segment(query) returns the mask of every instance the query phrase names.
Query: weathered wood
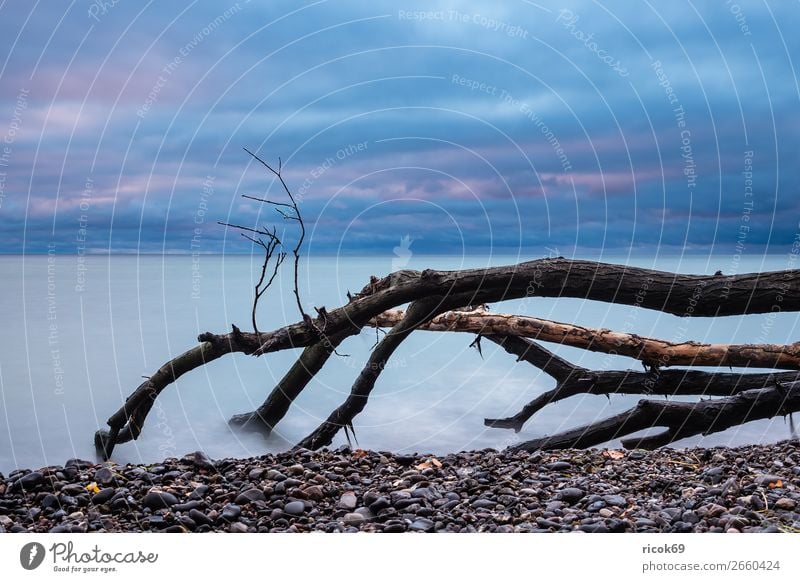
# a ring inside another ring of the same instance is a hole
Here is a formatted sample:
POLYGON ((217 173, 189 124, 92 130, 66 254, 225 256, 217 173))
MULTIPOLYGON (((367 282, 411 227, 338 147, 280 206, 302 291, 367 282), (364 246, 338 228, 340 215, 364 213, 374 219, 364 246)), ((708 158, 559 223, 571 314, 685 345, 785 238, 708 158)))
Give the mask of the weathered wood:
POLYGON ((412 303, 402 319, 384 336, 372 352, 353 385, 350 394, 343 404, 333 411, 328 418, 298 444, 298 447, 314 450, 330 444, 338 431, 345 427, 352 427, 353 420, 364 408, 379 376, 384 369, 390 357, 403 341, 422 322, 433 316, 433 312, 441 302, 441 297, 431 297, 412 303))
POLYGON ((346 305, 328 312, 316 320, 306 316, 300 322, 261 334, 238 332, 220 335, 211 333, 200 334, 198 341, 211 343, 210 347, 198 346, 166 364, 151 379, 139 386, 122 408, 109 419, 110 432, 98 431, 95 441, 102 454, 110 455, 115 443, 138 437, 154 399, 179 376, 227 353, 236 352, 258 355, 280 350, 309 346, 341 332, 357 333, 371 319, 386 310, 429 297, 471 296, 475 301, 461 303, 491 302, 535 296, 550 297, 570 297, 637 306, 682 316, 715 316, 800 310, 800 276, 795 270, 729 276, 685 275, 617 265, 559 258, 537 260, 509 266, 453 271, 399 271, 381 279, 374 279, 346 305))
POLYGON ((751 421, 789 414, 800 410, 800 381, 784 385, 761 389, 749 390, 724 398, 705 400, 696 403, 647 400, 640 400, 634 408, 604 420, 557 434, 527 441, 514 445, 512 449, 531 451, 543 449, 588 448, 646 429, 657 427, 666 427, 664 431, 652 436, 623 439, 621 444, 627 448, 641 448, 650 449, 666 445, 681 439, 701 434, 711 434, 751 421))
POLYGON ((729 396, 748 390, 772 387, 779 383, 800 382, 800 372, 760 373, 709 372, 679 369, 653 370, 641 372, 631 370, 619 371, 592 371, 569 363, 528 339, 509 336, 490 336, 484 337, 498 344, 508 352, 518 356, 518 361, 527 361, 557 380, 556 387, 541 394, 529 402, 515 416, 499 419, 485 419, 484 424, 489 427, 512 429, 518 433, 532 416, 547 405, 580 394, 607 395, 614 394, 684 396, 729 396), (559 365, 554 369, 553 362, 559 365))
POLYGON ((230 419, 229 424, 243 428, 250 429, 269 434, 288 411, 292 403, 324 365, 344 339, 354 333, 350 329, 306 347, 299 358, 274 388, 261 406, 253 412, 236 415, 230 419))
POLYGON ((105 459, 109 459, 116 444, 137 439, 140 434, 146 418, 160 392, 184 374, 194 369, 202 366, 224 355, 235 352, 251 353, 259 346, 254 333, 248 338, 234 327, 234 331, 223 336, 215 336, 213 341, 205 341, 165 363, 154 374, 139 385, 119 410, 112 415, 107 422, 110 428, 109 432, 101 429, 95 433, 95 446, 99 454, 105 459))
MULTIPOLYGON (((800 369, 800 343, 788 344, 706 344, 689 341, 678 343, 610 330, 563 323, 531 317, 506 314, 495 314, 484 311, 451 311, 440 315, 417 328, 422 331, 459 332, 487 335, 524 337, 604 353, 627 356, 642 361, 647 367, 688 366, 723 366, 800 369)), ((402 310, 389 310, 370 320, 370 325, 381 327, 391 327, 401 320, 404 314, 402 310)))

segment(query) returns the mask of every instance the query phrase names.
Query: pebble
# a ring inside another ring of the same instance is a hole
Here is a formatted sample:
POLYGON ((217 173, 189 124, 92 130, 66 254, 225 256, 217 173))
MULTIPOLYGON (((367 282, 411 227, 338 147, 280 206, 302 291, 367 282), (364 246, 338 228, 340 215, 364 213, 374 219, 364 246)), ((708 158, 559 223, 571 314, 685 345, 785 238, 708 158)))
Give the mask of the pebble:
POLYGON ((356 508, 357 504, 357 498, 353 492, 347 492, 341 496, 338 505, 339 508, 347 510, 352 510, 356 508))
POLYGON ((398 455, 345 449, 278 453, 252 459, 221 459, 210 469, 193 453, 182 458, 168 458, 154 466, 96 464, 76 460, 68 466, 16 471, 0 478, 0 532, 156 531, 161 532, 367 531, 386 532, 623 532, 722 532, 789 531, 797 527, 800 484, 796 444, 785 442, 772 445, 706 449, 661 449, 650 452, 627 452, 620 460, 602 456, 602 451, 558 451, 558 455, 490 450, 439 455, 435 464, 430 455, 398 455), (102 489, 96 494, 86 488, 93 482, 102 489))
POLYGON ((44 476, 41 472, 33 471, 21 477, 11 485, 16 489, 22 489, 26 491, 32 491, 44 484, 45 480, 44 476))
POLYGON ((433 530, 435 524, 431 520, 424 518, 419 518, 412 523, 409 528, 413 531, 417 531, 426 532, 433 530))
POLYGON ((241 506, 234 504, 228 504, 223 507, 222 513, 221 515, 223 520, 231 522, 238 520, 241 515, 241 506))
POLYGON ((569 487, 560 490, 557 492, 556 497, 557 500, 562 501, 569 503, 574 503, 581 500, 585 495, 584 490, 574 487, 569 487))
POLYGON ((284 512, 291 515, 302 515, 305 511, 305 504, 301 501, 293 501, 286 504, 283 509, 284 512))
POLYGON ((101 505, 111 500, 111 498, 115 495, 116 491, 113 487, 108 487, 101 490, 97 493, 92 496, 91 500, 93 504, 97 505, 101 505))
POLYGON ((251 488, 241 493, 236 497, 235 502, 236 504, 245 505, 255 502, 259 501, 266 502, 266 498, 264 492, 259 489, 255 488, 251 488))
POLYGON ((171 493, 164 491, 150 490, 142 499, 142 504, 154 511, 157 510, 167 508, 178 503, 178 499, 171 493))
POLYGON ((602 498, 607 504, 611 506, 624 507, 628 505, 627 501, 623 496, 619 495, 606 495, 602 498))
POLYGON ((107 467, 102 467, 95 472, 94 477, 94 481, 101 485, 106 486, 112 485, 114 483, 115 479, 113 472, 107 467))
POLYGON ((360 513, 355 512, 351 512, 345 514, 343 518, 345 524, 353 526, 360 526, 365 520, 366 522, 365 516, 360 513))

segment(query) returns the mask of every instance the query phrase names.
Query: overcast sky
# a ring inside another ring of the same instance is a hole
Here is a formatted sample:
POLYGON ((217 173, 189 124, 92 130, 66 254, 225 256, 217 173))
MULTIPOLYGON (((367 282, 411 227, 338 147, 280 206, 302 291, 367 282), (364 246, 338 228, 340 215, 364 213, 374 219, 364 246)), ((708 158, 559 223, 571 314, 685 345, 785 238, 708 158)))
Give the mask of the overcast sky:
POLYGON ((4 3, 0 9, 0 223, 4 252, 189 252, 249 252, 249 243, 216 222, 275 225, 291 239, 295 232, 272 209, 240 197, 243 193, 283 200, 272 178, 242 150, 246 146, 274 164, 281 156, 284 178, 298 197, 309 228, 308 253, 387 253, 405 237, 419 253, 572 253, 582 249, 660 250, 786 252, 800 232, 800 85, 798 81, 800 5, 796 2, 570 2, 541 5, 528 1, 494 2, 211 2, 53 1, 4 3))

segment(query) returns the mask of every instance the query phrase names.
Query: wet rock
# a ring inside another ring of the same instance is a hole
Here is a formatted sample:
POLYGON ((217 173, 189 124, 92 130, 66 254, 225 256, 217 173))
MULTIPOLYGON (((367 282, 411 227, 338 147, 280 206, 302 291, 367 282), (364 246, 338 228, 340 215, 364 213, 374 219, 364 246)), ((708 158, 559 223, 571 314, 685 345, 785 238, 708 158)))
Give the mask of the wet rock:
POLYGON ((34 491, 45 483, 44 475, 38 471, 33 471, 21 477, 12 484, 12 488, 15 490, 22 490, 27 492, 34 491))
POLYGON ((238 520, 241 515, 241 509, 239 505, 233 504, 228 504, 223 507, 223 510, 221 515, 223 520, 230 522, 238 520))
POLYGON ((557 500, 572 504, 577 502, 581 500, 585 495, 584 490, 574 487, 568 487, 558 491, 556 495, 557 500))
POLYGON ((246 505, 257 501, 266 502, 266 498, 263 492, 259 489, 255 488, 251 488, 239 494, 236 498, 234 503, 241 505, 246 505))
POLYGON ((154 511, 167 508, 178 503, 178 499, 172 494, 166 491, 154 490, 150 490, 142 499, 142 505, 154 511))
POLYGON ((105 486, 109 486, 115 483, 115 477, 112 471, 107 467, 103 467, 96 470, 94 476, 94 480, 100 485, 105 486))
POLYGON ((115 494, 116 490, 112 487, 108 487, 101 490, 97 493, 92 496, 91 500, 92 504, 97 505, 101 505, 108 502, 115 494))
POLYGON ((628 504, 626 500, 623 496, 619 495, 604 495, 603 498, 607 505, 611 506, 622 507, 626 507, 628 504))
POLYGON ((210 526, 214 524, 214 521, 202 512, 196 509, 193 509, 188 512, 188 517, 196 523, 200 525, 208 525, 210 526))
POLYGON ((428 532, 433 530, 435 525, 433 521, 425 518, 419 518, 412 522, 409 528, 411 531, 428 532))
POLYGON ((286 504, 283 509, 284 512, 290 515, 298 516, 303 514, 305 511, 305 504, 301 501, 293 501, 286 504))

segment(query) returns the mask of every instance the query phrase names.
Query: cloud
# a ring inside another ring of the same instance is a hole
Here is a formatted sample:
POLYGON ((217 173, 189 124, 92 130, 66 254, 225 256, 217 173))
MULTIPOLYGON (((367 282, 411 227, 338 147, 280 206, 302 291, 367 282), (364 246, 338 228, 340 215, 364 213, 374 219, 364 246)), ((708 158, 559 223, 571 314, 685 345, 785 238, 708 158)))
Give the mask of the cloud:
POLYGON ((280 186, 241 150, 246 146, 275 163, 280 155, 286 180, 299 195, 313 235, 309 249, 316 253, 388 253, 404 235, 414 238, 414 253, 476 253, 563 248, 719 248, 736 246, 744 214, 748 216, 747 250, 783 249, 793 241, 798 205, 793 195, 799 184, 797 38, 787 26, 797 16, 794 4, 744 6, 735 14, 727 4, 646 5, 634 13, 622 2, 598 4, 577 0, 564 5, 570 15, 522 1, 498 6, 459 2, 355 5, 336 3, 239 3, 148 7, 121 2, 91 16, 84 4, 61 9, 15 4, 0 8, 0 46, 8 57, 0 66, 0 147, 0 224, 5 252, 42 251, 51 242, 70 253, 78 221, 84 220, 96 249, 186 253, 199 209, 203 212, 203 252, 250 252, 249 243, 216 225, 217 221, 285 226, 269 208, 238 198, 243 193, 281 197, 280 186), (214 194, 204 197, 203 183, 211 180, 214 194), (752 182, 752 196, 746 195, 746 174, 752 182))

